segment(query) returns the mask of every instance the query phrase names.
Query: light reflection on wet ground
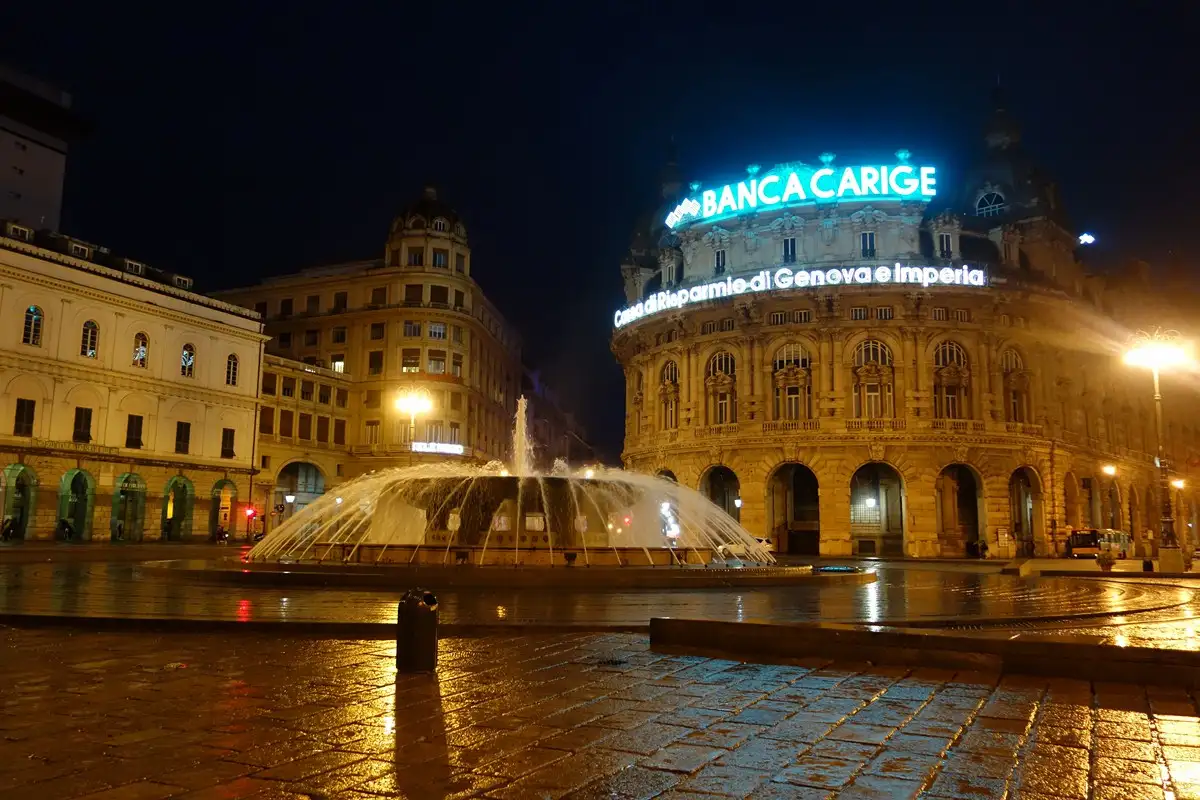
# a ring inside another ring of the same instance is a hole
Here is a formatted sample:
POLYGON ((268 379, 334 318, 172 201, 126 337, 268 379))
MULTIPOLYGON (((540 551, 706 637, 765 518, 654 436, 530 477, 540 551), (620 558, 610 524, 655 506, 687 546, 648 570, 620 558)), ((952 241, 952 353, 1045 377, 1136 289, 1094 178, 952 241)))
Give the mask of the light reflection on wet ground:
MULTIPOLYGON (((534 588, 466 589, 438 592, 443 623, 453 624, 645 625, 651 616, 678 616, 786 622, 844 622, 890 624, 952 620, 962 623, 1000 618, 1066 617, 1082 614, 1124 614, 1150 625, 1182 617, 1193 591, 1166 582, 1056 578, 1035 579, 992 574, 882 568, 877 583, 865 585, 795 586, 745 589, 569 591, 534 588)), ((0 564, 0 613, 100 617, 317 622, 392 622, 395 617, 396 594, 339 589, 245 587, 192 583, 147 571, 131 563, 0 564)))

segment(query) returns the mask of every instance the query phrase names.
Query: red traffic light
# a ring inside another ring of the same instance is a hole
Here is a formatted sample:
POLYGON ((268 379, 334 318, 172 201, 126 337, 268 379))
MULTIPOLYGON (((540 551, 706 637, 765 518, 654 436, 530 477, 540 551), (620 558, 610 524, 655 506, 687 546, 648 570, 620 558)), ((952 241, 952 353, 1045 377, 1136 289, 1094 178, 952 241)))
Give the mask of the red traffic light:
POLYGON ((251 507, 247 507, 244 514, 248 517, 254 517, 257 513, 256 509, 251 507))

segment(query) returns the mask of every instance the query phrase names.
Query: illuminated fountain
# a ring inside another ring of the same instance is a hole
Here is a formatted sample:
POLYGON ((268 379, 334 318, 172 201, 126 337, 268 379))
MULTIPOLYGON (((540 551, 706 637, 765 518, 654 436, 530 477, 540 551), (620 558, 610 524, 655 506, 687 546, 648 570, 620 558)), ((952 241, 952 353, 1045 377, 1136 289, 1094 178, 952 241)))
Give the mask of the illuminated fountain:
POLYGON ((547 475, 533 469, 533 450, 526 432, 526 398, 518 400, 510 468, 495 460, 482 467, 463 463, 424 464, 371 472, 332 490, 269 533, 246 557, 253 562, 322 562, 552 566, 570 564, 610 566, 774 562, 772 555, 724 511, 694 490, 661 478, 606 468, 569 469, 559 461, 547 475))

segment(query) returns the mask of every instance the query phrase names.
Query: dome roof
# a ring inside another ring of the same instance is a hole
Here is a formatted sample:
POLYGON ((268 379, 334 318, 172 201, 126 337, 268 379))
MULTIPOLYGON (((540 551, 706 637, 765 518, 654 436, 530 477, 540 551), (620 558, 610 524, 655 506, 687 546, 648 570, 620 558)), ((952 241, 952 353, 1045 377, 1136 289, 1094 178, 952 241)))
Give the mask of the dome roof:
POLYGON ((391 229, 394 234, 403 230, 417 230, 435 227, 435 220, 444 220, 446 224, 446 232, 453 232, 465 236, 466 232, 459 215, 451 206, 439 199, 436 187, 426 186, 421 197, 404 207, 393 221, 391 229))

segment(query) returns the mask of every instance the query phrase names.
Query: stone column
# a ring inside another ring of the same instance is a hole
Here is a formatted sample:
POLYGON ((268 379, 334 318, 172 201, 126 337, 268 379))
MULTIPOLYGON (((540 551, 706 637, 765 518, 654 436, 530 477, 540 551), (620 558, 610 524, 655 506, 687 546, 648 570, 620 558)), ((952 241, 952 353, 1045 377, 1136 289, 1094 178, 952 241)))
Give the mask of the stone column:
POLYGON ((818 503, 819 507, 820 555, 824 557, 843 557, 852 555, 852 544, 850 522, 850 474, 841 472, 822 472, 818 476, 818 503))
POLYGON ((937 533, 936 484, 936 476, 921 474, 916 476, 904 474, 905 510, 905 550, 907 556, 919 558, 939 557, 940 551, 937 533))

